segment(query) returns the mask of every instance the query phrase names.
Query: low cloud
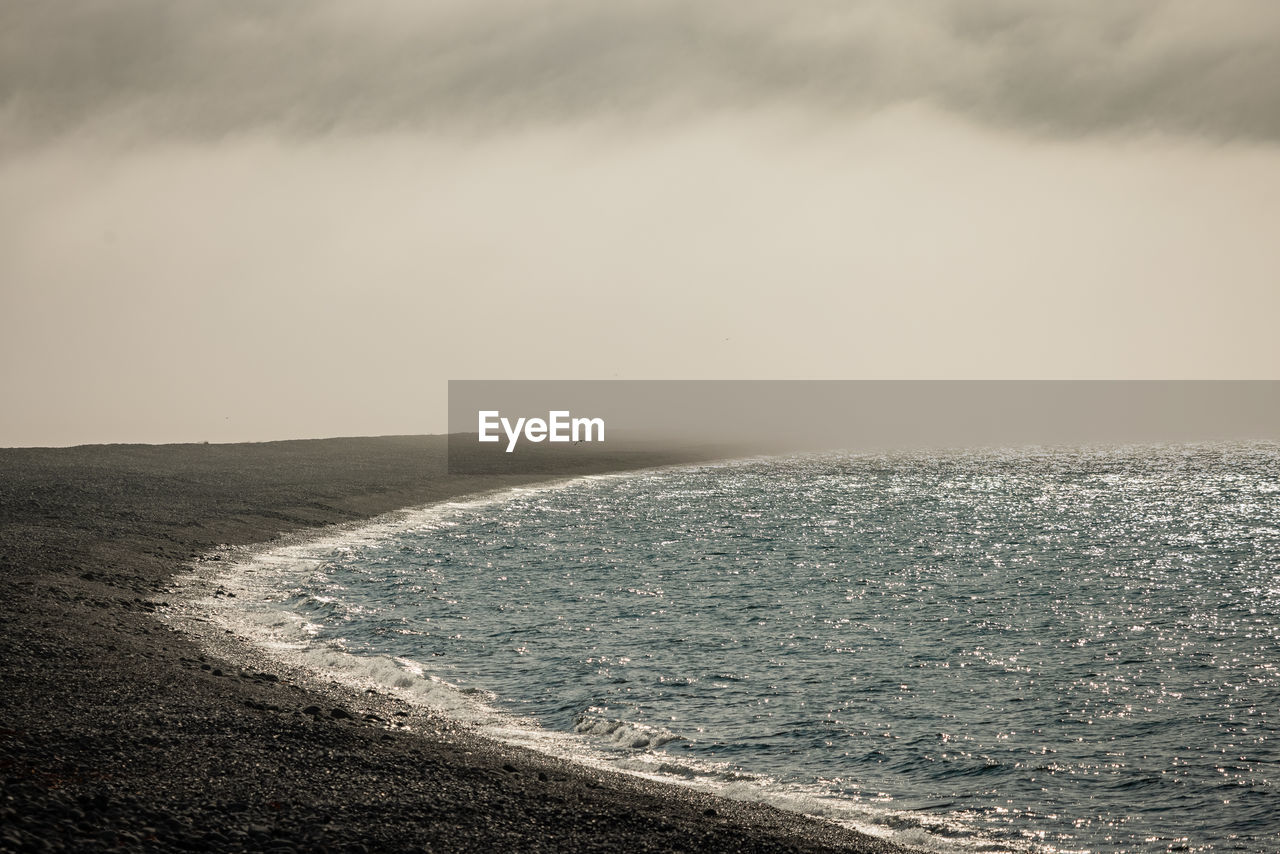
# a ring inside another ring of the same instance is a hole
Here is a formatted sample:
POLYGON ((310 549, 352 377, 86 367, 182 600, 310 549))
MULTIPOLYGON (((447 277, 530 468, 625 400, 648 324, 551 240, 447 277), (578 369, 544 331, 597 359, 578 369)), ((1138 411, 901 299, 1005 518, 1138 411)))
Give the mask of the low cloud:
POLYGON ((800 3, 547 0, 360 4, 315 1, 174 3, 169 0, 115 0, 72 4, 7 4, 0 14, 0 136, 6 148, 22 147, 80 134, 196 140, 263 131, 286 136, 410 131, 493 132, 513 127, 615 120, 649 125, 720 112, 782 107, 853 117, 895 105, 921 103, 1017 132, 1053 136, 1146 132, 1276 142, 1280 133, 1280 5, 1268 0, 1118 0, 1104 4, 1054 0, 922 0, 918 2, 800 3))

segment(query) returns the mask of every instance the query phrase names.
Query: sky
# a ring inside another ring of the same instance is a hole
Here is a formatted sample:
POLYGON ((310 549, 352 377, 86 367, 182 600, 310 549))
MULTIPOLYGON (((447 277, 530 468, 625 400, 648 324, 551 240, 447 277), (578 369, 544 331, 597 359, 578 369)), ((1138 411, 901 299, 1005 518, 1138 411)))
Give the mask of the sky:
POLYGON ((927 0, 880 2, 374 0, 0 2, 0 446, 120 442, 227 441, 444 431, 448 379, 1280 379, 1280 5, 1270 0, 927 0))

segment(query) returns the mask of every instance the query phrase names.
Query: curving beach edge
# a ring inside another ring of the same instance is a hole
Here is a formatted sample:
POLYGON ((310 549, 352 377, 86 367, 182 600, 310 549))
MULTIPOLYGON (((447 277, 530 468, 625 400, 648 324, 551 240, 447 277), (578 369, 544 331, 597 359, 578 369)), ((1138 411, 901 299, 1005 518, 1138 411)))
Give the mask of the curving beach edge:
MULTIPOLYGON (((355 693, 335 683, 326 689, 243 657, 231 641, 222 653, 159 619, 179 573, 208 554, 470 494, 545 480, 547 475, 448 475, 445 436, 309 440, 231 445, 92 446, 52 449, 0 449, 0 581, 5 626, 0 635, 0 771, 6 791, 0 806, 0 850, 549 851, 903 852, 901 846, 766 805, 728 800, 672 785, 591 769, 478 737, 445 719, 426 716, 389 695, 355 693)), ((574 474, 602 473, 708 459, 709 450, 631 450, 591 455, 574 474)))

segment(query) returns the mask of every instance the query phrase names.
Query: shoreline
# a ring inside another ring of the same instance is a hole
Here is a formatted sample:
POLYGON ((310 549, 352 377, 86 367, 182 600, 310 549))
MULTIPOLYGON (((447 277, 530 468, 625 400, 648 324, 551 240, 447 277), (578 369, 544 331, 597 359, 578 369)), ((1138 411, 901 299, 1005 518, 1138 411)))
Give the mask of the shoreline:
MULTIPOLYGON (((258 662, 215 653, 156 617, 186 563, 220 546, 278 545, 281 535, 370 520, 379 515, 513 486, 548 483, 548 475, 447 475, 444 437, 385 437, 210 446, 86 446, 64 449, 0 449, 0 549, 8 625, 0 642, 0 757, 7 799, 0 809, 0 848, 7 850, 225 850, 244 849, 300 850, 795 851, 901 852, 900 846, 800 814, 583 766, 484 738, 441 716, 416 712, 394 697, 310 684, 258 662)), ((649 453, 590 459, 588 475, 710 460, 706 452, 649 453)))

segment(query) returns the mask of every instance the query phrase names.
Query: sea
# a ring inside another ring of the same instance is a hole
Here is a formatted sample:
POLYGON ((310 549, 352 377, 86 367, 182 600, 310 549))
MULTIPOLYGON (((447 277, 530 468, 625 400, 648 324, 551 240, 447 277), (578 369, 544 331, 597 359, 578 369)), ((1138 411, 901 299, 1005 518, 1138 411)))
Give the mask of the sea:
POLYGON ((220 595, 199 600, 208 615, 273 654, 351 684, 378 687, 444 712, 495 738, 583 762, 801 811, 926 850, 1007 852, 1279 851, 1280 831, 1280 444, 1232 443, 813 454, 749 459, 572 479, 439 504, 250 555, 219 572, 220 595))

